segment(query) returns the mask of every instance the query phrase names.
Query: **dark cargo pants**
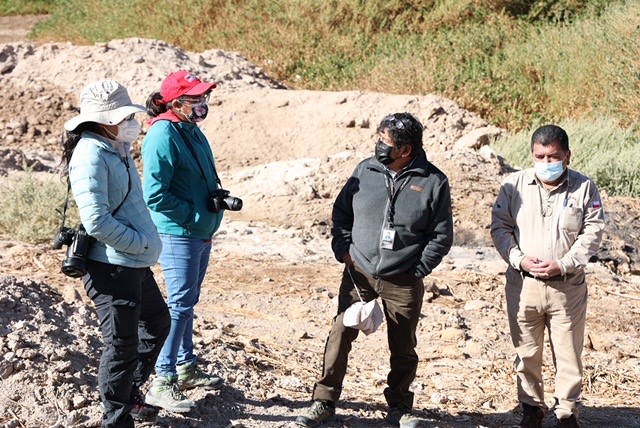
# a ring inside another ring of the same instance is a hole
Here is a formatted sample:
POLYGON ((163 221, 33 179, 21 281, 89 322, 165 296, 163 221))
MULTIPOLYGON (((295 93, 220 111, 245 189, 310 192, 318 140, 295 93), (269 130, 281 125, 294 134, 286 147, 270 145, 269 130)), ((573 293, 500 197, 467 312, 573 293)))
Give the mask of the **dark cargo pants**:
POLYGON ((387 323, 387 331, 390 354, 390 371, 387 378, 387 387, 384 391, 385 398, 389 406, 404 404, 412 409, 414 394, 408 389, 415 378, 418 362, 418 356, 415 351, 417 343, 416 330, 422 306, 424 293, 424 285, 422 280, 408 273, 384 278, 373 277, 354 266, 344 270, 340 287, 338 301, 338 313, 332 323, 332 327, 326 342, 323 360, 323 372, 321 378, 315 384, 312 398, 338 402, 347 368, 348 355, 352 347, 352 343, 358 336, 360 330, 343 326, 343 312, 352 304, 359 300, 350 275, 347 269, 351 269, 351 273, 365 301, 369 301, 379 296, 383 304, 383 309, 387 323))
POLYGON ((134 422, 129 413, 133 406, 133 399, 139 388, 150 376, 159 353, 170 329, 170 318, 166 303, 149 268, 130 268, 92 261, 87 262, 88 274, 83 279, 87 294, 94 302, 103 339, 103 348, 98 370, 98 383, 100 395, 104 408, 102 428, 134 428, 134 422))

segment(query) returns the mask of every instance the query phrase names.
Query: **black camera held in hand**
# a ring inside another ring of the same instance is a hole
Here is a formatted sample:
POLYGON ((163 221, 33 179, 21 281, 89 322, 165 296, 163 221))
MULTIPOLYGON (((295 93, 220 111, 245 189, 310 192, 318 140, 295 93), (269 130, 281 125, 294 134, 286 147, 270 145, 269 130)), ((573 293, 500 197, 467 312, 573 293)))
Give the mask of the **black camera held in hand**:
POLYGON ((238 211, 242 209, 243 201, 239 198, 230 195, 229 191, 222 189, 217 189, 211 193, 207 202, 207 207, 210 212, 218 213, 222 210, 238 211))
POLYGON ((59 231, 54 238, 53 249, 60 249, 64 245, 68 246, 67 252, 62 265, 61 271, 66 275, 73 278, 79 278, 85 275, 87 271, 86 266, 87 255, 95 239, 88 234, 81 223, 77 229, 68 228, 63 226, 59 231))

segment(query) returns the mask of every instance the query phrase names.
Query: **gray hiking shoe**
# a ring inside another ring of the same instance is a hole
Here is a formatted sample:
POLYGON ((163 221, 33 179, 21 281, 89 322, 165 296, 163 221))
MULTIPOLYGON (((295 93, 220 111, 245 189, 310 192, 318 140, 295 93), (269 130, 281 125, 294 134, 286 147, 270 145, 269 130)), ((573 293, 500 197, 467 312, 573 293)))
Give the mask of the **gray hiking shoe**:
POLYGON ((177 376, 173 377, 166 377, 158 376, 153 381, 151 387, 146 395, 145 400, 147 404, 165 409, 172 412, 181 413, 185 413, 191 411, 197 404, 193 401, 188 399, 180 390, 177 383, 177 376))
POLYGON ((306 427, 316 427, 324 421, 335 415, 335 406, 332 401, 324 400, 314 400, 311 406, 303 413, 296 418, 295 424, 306 427))
POLYGON ((397 427, 404 428, 417 428, 425 426, 424 421, 411 413, 411 409, 403 404, 401 404, 391 407, 385 419, 389 423, 397 427))
POLYGON ((177 384, 181 390, 185 390, 200 387, 206 390, 219 390, 223 385, 223 380, 219 375, 205 373, 194 364, 185 364, 177 366, 178 379, 177 384))

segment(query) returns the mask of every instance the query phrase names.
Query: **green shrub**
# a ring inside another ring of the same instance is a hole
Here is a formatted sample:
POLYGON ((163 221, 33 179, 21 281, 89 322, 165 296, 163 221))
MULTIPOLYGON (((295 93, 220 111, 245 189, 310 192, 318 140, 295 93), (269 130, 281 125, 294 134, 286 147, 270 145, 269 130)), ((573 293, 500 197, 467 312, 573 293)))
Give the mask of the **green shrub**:
POLYGON ((368 2, 361 0, 192 0, 188 7, 171 0, 58 0, 48 20, 36 26, 34 34, 39 40, 70 40, 81 44, 136 36, 163 40, 192 51, 218 48, 240 52, 277 79, 296 89, 331 90, 362 90, 411 94, 437 93, 454 99, 499 126, 518 131, 536 119, 556 121, 587 116, 595 112, 615 117, 623 124, 632 124, 640 113, 639 92, 640 44, 632 41, 640 40, 640 4, 611 0, 440 0, 391 0, 383 2, 368 2))
POLYGON ((23 15, 46 14, 50 12, 55 6, 57 0, 0 0, 0 15, 4 16, 7 15, 23 15))
MULTIPOLYGON (((379 2, 360 0, 191 0, 188 7, 172 0, 57 0, 48 20, 37 25, 34 34, 39 40, 66 40, 89 43, 133 36, 160 39, 192 51, 216 48, 240 52, 276 79, 295 89, 330 90, 363 90, 403 94, 437 93, 453 99, 491 122, 515 132, 528 128, 530 123, 588 121, 594 117, 607 117, 633 131, 640 108, 640 3, 620 0, 394 0, 379 2)), ((635 179, 631 169, 612 161, 601 167, 591 166, 589 172, 603 183, 608 180, 602 175, 609 169, 613 178, 632 184, 635 179)), ((631 158, 638 146, 626 144, 615 134, 610 152, 620 151, 622 158, 631 158)), ((637 190, 609 181, 605 186, 614 192, 633 193, 637 190)))
MULTIPOLYGON (((595 181, 601 190, 605 191, 610 195, 640 197, 640 142, 633 131, 621 128, 615 121, 608 119, 598 119, 594 120, 569 121, 557 124, 566 130, 569 136, 571 154, 571 168, 584 173, 595 181)), ((509 165, 519 169, 528 168, 533 164, 530 145, 530 136, 538 126, 537 124, 529 130, 523 131, 500 138, 492 145, 493 149, 504 158, 509 165)))
MULTIPOLYGON (((0 184, 0 198, 3 202, 0 208, 0 235, 7 238, 33 243, 51 242, 60 225, 61 217, 57 210, 62 210, 67 188, 66 184, 61 182, 58 178, 46 180, 37 179, 32 173, 12 177, 4 184, 0 184)), ((67 214, 67 225, 73 227, 79 222, 77 210, 71 201, 71 207, 67 214)))

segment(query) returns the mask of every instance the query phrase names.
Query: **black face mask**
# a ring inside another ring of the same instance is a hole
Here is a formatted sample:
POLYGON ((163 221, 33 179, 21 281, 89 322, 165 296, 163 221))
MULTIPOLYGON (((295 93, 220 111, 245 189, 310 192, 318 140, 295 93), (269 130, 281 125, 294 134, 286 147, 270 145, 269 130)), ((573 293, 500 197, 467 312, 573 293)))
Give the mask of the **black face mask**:
POLYGON ((378 161, 384 165, 388 165, 396 160, 391 157, 391 153, 394 148, 386 144, 385 144, 381 139, 377 141, 375 151, 375 156, 378 161))

